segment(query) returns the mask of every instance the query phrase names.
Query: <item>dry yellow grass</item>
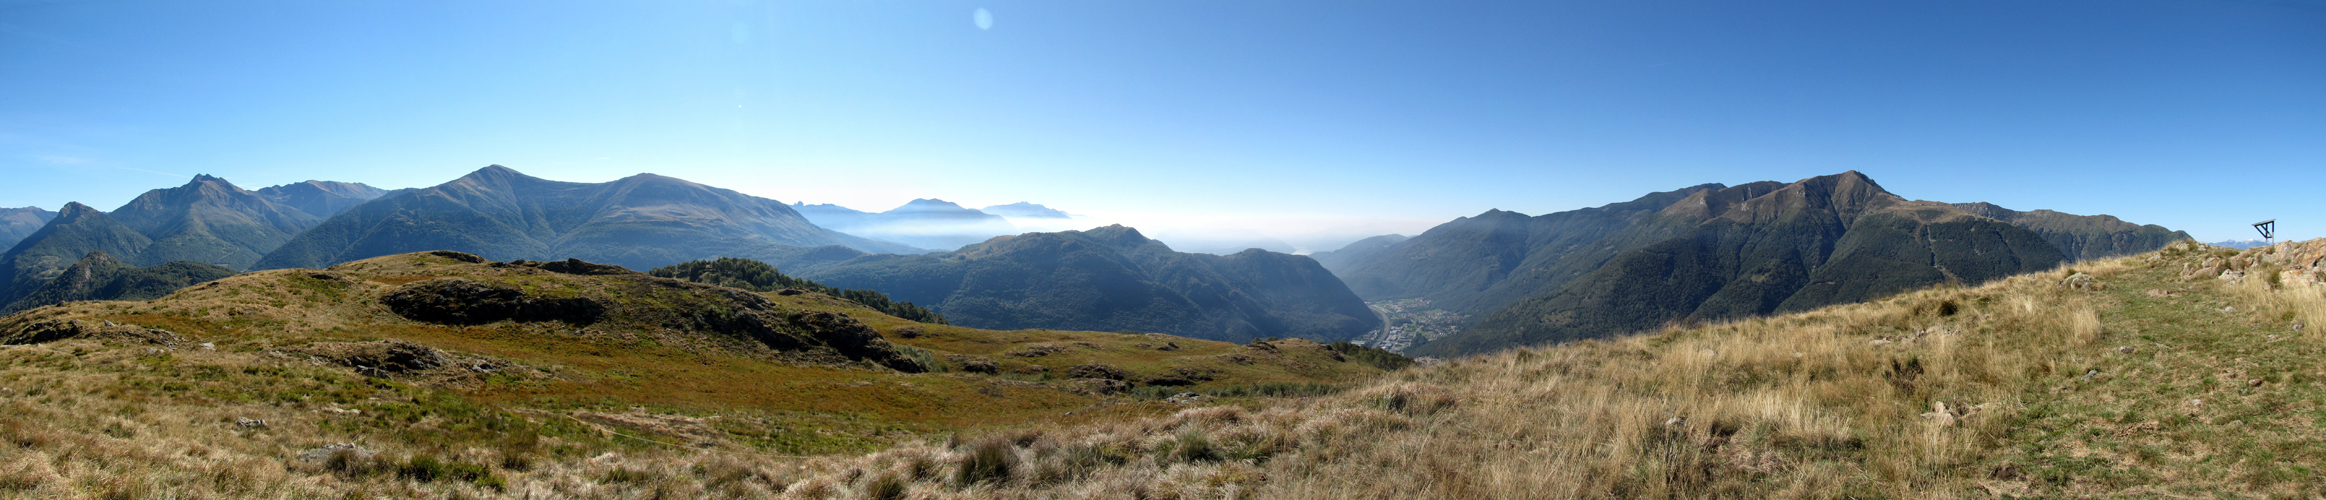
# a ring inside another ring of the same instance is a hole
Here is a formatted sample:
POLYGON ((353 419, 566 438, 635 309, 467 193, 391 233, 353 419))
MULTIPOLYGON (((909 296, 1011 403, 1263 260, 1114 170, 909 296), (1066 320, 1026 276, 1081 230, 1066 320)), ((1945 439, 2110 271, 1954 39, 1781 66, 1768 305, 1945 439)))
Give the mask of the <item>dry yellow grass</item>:
MULTIPOLYGON (((97 496, 123 480, 150 493, 191 497, 494 496, 541 498, 1848 498, 2145 497, 2312 498, 2326 488, 2314 474, 2326 458, 2326 341, 2311 327, 2325 311, 2312 243, 2238 253, 2186 243, 2158 253, 2021 276, 1975 288, 1932 288, 1871 303, 1498 354, 1396 372, 1359 388, 1327 396, 1190 407, 1161 414, 1129 412, 937 439, 914 439, 872 454, 791 458, 633 443, 602 428, 526 420, 532 468, 491 467, 503 489, 450 481, 423 482, 390 474, 346 476, 284 461, 304 443, 360 438, 364 429, 283 427, 304 439, 220 429, 226 416, 291 411, 297 404, 242 402, 200 408, 149 402, 135 390, 107 396, 127 376, 65 369, 125 361, 71 351, 99 348, 84 340, 9 348, 0 384, 41 386, 44 394, 6 393, 0 431, 15 453, 0 463, 0 493, 19 496, 97 496), (115 423, 139 433, 136 440, 104 437, 115 423)), ((465 463, 498 464, 515 445, 473 439, 445 449, 403 448, 465 463)), ((425 407, 425 390, 375 388, 425 407)))

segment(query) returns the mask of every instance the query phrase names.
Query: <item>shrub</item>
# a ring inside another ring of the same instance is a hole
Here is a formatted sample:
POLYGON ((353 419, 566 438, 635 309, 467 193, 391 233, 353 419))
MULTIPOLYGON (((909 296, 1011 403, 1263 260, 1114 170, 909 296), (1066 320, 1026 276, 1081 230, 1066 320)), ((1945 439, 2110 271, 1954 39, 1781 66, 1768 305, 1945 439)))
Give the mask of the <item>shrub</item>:
POLYGON ((1204 434, 1191 429, 1180 433, 1174 441, 1172 448, 1168 455, 1173 460, 1181 462, 1202 462, 1217 461, 1221 459, 1223 455, 1222 451, 1204 434))
POLYGON ((987 439, 974 444, 963 459, 955 477, 956 483, 966 486, 986 482, 1003 483, 1010 480, 1017 465, 1017 458, 1010 442, 1003 439, 987 439))
POLYGON ((865 486, 866 497, 875 500, 900 500, 904 498, 907 490, 907 485, 906 481, 893 474, 883 474, 876 477, 865 486))

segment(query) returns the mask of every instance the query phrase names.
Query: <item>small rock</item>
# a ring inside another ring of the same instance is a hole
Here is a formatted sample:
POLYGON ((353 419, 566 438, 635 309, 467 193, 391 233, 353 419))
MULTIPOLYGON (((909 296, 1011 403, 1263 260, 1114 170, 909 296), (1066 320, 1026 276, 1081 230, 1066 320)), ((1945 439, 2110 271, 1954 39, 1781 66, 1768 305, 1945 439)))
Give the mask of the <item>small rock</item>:
POLYGON ((2236 308, 2233 306, 2229 306, 2222 309, 2221 311, 2225 313, 2235 312, 2236 308))
POLYGON ((1664 422, 1664 426, 1669 427, 1667 428, 1684 426, 1687 420, 1683 417, 1676 416, 1670 418, 1664 422))
POLYGON ((204 350, 215 350, 215 344, 206 342, 199 344, 199 347, 204 350))
POLYGON ((267 427, 267 421, 260 419, 239 418, 239 416, 236 421, 236 425, 246 428, 262 428, 267 427))
POLYGON ((1871 345, 1876 346, 1880 346, 1889 345, 1893 343, 1892 341, 1880 339, 1875 339, 1870 342, 1871 345))
POLYGON ((2261 379, 2253 379, 2248 382, 2249 386, 2257 387, 2263 384, 2264 381, 2261 379))
POLYGON ((2136 348, 2132 346, 2121 346, 2115 350, 2122 354, 2132 354, 2136 352, 2136 348))
POLYGON ((2096 369, 2091 369, 2086 372, 2082 377, 2082 379, 2088 381, 2100 374, 2100 371, 2096 369))
POLYGON ((2188 405, 2194 407, 2200 407, 2204 404, 2202 399, 2193 399, 2187 403, 2188 405))
POLYGON ((304 451, 297 456, 299 460, 306 462, 323 462, 343 450, 351 450, 359 458, 369 458, 377 454, 377 451, 349 443, 338 443, 304 451))
POLYGON ((114 323, 109 320, 102 321, 103 326, 109 327, 118 326, 114 323))

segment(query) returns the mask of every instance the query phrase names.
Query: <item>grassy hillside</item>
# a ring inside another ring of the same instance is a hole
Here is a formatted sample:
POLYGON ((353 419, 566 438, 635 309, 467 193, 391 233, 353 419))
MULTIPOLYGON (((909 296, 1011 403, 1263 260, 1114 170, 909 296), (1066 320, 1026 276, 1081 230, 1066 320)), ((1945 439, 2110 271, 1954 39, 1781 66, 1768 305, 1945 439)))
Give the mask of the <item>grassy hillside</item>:
MULTIPOLYGON (((272 347, 223 344, 215 351, 141 343, 140 331, 98 329, 85 337, 2 349, 0 446, 12 446, 0 492, 22 496, 97 495, 111 491, 188 496, 378 496, 920 498, 1988 498, 2021 497, 2310 498, 2326 491, 2316 471, 2325 464, 2326 336, 2313 326, 2326 323, 2326 240, 2238 252, 2186 243, 2148 254, 2011 277, 1974 288, 1938 287, 1876 301, 1609 340, 1512 351, 1401 371, 1347 390, 1312 397, 1115 405, 1021 419, 989 418, 962 434, 920 431, 915 417, 828 417, 826 437, 878 434, 870 422, 901 422, 866 454, 787 458, 780 447, 689 446, 695 436, 733 436, 737 421, 793 430, 804 416, 771 412, 684 410, 651 404, 529 401, 503 392, 421 389, 405 379, 364 379, 335 368, 274 360, 272 347), (372 459, 296 462, 292 455, 321 443, 352 441, 387 450, 372 459), (673 446, 648 444, 610 431, 655 435, 673 446), (265 427, 238 427, 235 418, 271 418, 265 427)), ((988 344, 960 338, 970 330, 873 317, 867 323, 905 344, 994 355, 1038 342, 1098 344, 1064 356, 1090 356, 1154 342, 1142 336, 1026 332, 988 344)), ((817 396, 920 390, 956 374, 864 375, 811 380, 877 389, 817 396)), ((1264 347, 1203 343, 1189 354, 1220 358, 1301 351, 1290 341, 1264 347)), ((1025 359, 1052 369, 1074 363, 1055 354, 1025 359)), ((838 298, 775 296, 798 308, 838 298)), ((1005 394, 1019 412, 1042 391, 1005 394)), ((446 337, 480 345, 493 337, 473 333, 446 337)))
POLYGON ((2326 322, 2325 240, 2240 252, 2183 242, 2160 252, 2009 278, 1975 288, 1939 287, 1872 302, 1617 339, 1511 351, 1398 373, 1367 386, 1324 397, 1255 405, 1206 406, 1141 420, 994 433, 983 439, 913 444, 862 457, 816 461, 791 490, 863 495, 902 490, 917 498, 1998 498, 2022 497, 2311 498, 2326 490, 2318 470, 2326 461, 2326 371, 2314 361, 2326 355, 2326 336, 2311 326, 2326 322))
POLYGON ((0 434, 0 497, 220 498, 485 497, 769 496, 807 473, 786 457, 860 452, 991 428, 1049 427, 1165 415, 1180 405, 1161 396, 1186 392, 1232 395, 1331 392, 1333 383, 1381 374, 1376 361, 1300 340, 1238 345, 1168 336, 1046 331, 999 332, 907 321, 820 293, 761 294, 670 280, 576 261, 493 263, 466 254, 440 252, 379 257, 319 270, 277 270, 241 274, 146 302, 80 302, 32 310, 0 320, 0 434))

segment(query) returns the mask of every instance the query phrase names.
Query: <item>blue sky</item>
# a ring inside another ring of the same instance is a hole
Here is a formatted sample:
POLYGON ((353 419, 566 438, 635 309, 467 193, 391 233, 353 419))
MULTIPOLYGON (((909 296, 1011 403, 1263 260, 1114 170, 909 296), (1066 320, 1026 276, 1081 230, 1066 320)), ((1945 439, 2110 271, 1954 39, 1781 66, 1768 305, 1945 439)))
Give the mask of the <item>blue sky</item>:
POLYGON ((1242 232, 1279 237, 1311 250, 1371 233, 1407 232, 1495 207, 1533 214, 1593 206, 1702 182, 1784 181, 1857 169, 1905 197, 2104 214, 2186 230, 2204 240, 2250 237, 2249 222, 2276 217, 2286 237, 2326 237, 2317 189, 2326 179, 2326 1, 1589 2, 1135 1, 470 2, 466 1, 0 1, 0 205, 55 207, 72 200, 111 210, 143 191, 209 172, 250 188, 309 179, 357 181, 390 188, 434 185, 491 163, 558 180, 601 181, 651 171, 777 199, 881 210, 924 196, 981 206, 1026 200, 1178 235, 1242 232), (979 8, 991 13, 989 30, 972 21, 979 8))

